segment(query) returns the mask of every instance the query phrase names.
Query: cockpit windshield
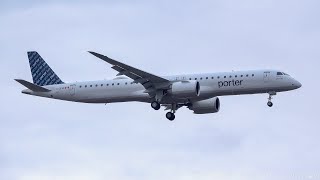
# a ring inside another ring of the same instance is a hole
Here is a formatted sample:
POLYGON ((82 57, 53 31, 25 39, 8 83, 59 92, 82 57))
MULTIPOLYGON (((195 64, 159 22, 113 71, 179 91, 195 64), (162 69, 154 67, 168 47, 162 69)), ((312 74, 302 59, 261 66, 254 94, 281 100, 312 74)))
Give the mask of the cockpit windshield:
POLYGON ((289 75, 283 72, 277 72, 277 75, 284 75, 289 76, 289 75))

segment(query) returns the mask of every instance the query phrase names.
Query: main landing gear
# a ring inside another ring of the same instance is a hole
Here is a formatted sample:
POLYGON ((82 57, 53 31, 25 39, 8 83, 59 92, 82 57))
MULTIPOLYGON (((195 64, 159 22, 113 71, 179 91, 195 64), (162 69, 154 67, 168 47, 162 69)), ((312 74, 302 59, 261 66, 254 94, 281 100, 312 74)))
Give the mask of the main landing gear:
MULTIPOLYGON (((155 99, 156 100, 151 103, 151 107, 155 110, 159 110, 161 106, 162 105, 158 102, 161 102, 161 100, 166 94, 167 96, 167 91, 163 90, 159 90, 157 91, 156 92, 155 99)), ((166 118, 171 121, 173 121, 175 118, 175 114, 173 113, 175 113, 177 109, 177 105, 176 104, 172 104, 170 108, 167 107, 166 110, 171 109, 171 112, 166 113, 166 118)))
MULTIPOLYGON (((171 109, 171 111, 167 113, 166 114, 166 118, 171 121, 173 121, 175 118, 175 113, 178 108, 176 104, 172 104, 171 106, 167 107, 167 109, 165 110, 171 109)), ((161 106, 161 104, 157 101, 155 101, 151 103, 151 107, 156 110, 159 110, 161 106)))
POLYGON ((175 118, 175 114, 171 112, 167 112, 169 113, 166 113, 166 118, 171 121, 173 121, 175 118))
POLYGON ((268 101, 267 105, 270 107, 274 106, 273 105, 272 100, 272 96, 275 96, 276 94, 276 92, 269 92, 268 95, 269 93, 268 101))
POLYGON ((173 121, 175 118, 175 113, 179 107, 177 104, 173 104, 167 108, 172 110, 171 111, 167 113, 166 114, 166 118, 171 121, 173 121))
POLYGON ((155 110, 159 110, 161 105, 160 104, 159 102, 155 101, 151 103, 151 107, 155 110))

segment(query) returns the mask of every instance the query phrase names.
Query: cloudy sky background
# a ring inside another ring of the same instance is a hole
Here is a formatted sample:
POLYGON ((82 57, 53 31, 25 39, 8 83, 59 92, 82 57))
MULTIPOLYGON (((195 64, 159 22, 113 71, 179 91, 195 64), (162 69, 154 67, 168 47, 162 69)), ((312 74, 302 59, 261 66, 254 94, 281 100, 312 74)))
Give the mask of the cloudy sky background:
POLYGON ((230 0, 170 1, 80 1, 18 1, 0 0, 0 56, 1 68, 0 159, 0 179, 13 180, 51 180, 56 179, 75 180, 136 179, 142 180, 157 179, 181 180, 198 179, 240 180, 293 179, 320 179, 319 103, 320 17, 320 0, 254 0, 234 1, 230 0), (165 112, 152 110, 149 104, 131 103, 100 105, 79 104, 28 96, 21 94, 22 86, 13 81, 14 77, 32 81, 26 53, 29 49, 38 51, 59 76, 66 82, 113 78, 117 73, 107 64, 87 53, 88 50, 93 50, 155 74, 162 75, 270 68, 285 71, 301 82, 304 86, 299 90, 277 95, 274 100, 274 108, 267 108, 267 95, 221 97, 222 106, 219 114, 201 115, 193 115, 191 111, 184 109, 178 111, 176 121, 170 122, 164 118, 165 112))

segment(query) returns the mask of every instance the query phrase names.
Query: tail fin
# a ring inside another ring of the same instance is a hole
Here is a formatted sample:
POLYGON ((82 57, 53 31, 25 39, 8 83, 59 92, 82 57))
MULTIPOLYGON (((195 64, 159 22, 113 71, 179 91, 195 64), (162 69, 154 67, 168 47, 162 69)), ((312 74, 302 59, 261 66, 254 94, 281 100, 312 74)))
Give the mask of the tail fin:
POLYGON ((61 80, 54 72, 49 66, 43 59, 36 51, 30 51, 32 52, 28 52, 28 55, 30 67, 34 84, 38 85, 39 86, 51 85, 58 84, 63 84, 63 82, 61 80))

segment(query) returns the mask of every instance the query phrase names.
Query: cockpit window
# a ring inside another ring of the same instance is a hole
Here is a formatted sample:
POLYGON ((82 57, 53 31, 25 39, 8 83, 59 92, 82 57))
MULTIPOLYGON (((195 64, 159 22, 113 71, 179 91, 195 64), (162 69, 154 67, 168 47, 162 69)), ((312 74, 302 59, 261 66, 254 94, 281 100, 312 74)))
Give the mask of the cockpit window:
POLYGON ((282 75, 291 76, 289 74, 282 72, 277 72, 277 75, 282 75))

